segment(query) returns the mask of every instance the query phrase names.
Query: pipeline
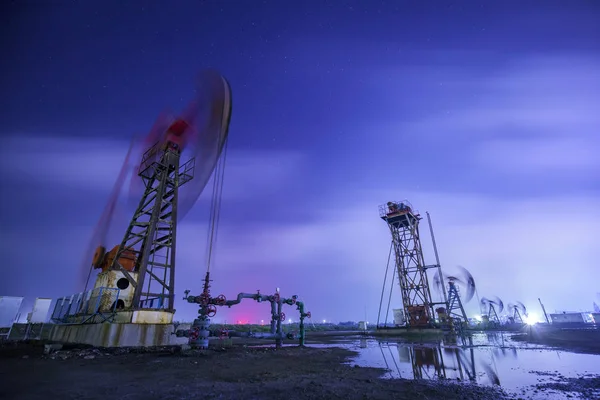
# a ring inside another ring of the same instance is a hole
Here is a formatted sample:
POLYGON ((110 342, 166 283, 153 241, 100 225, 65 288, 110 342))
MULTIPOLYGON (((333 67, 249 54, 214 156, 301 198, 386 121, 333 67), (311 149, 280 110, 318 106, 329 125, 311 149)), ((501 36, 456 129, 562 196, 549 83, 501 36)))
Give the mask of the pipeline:
MULTIPOLYGON (((195 303, 200 305, 198 318, 194 320, 193 324, 189 330, 178 330, 174 333, 179 337, 188 337, 190 346, 198 348, 208 348, 208 338, 210 335, 210 318, 216 314, 217 306, 226 306, 229 308, 237 304, 240 304, 243 299, 251 299, 260 303, 267 301, 271 303, 271 317, 269 333, 245 333, 254 338, 266 338, 275 339, 276 347, 280 348, 284 339, 299 339, 299 346, 305 346, 305 330, 304 319, 312 317, 310 312, 305 312, 305 306, 303 302, 297 301, 297 294, 288 299, 280 297, 278 289, 274 295, 263 295, 258 290, 256 294, 244 293, 238 293, 236 300, 226 300, 225 295, 220 295, 214 298, 210 296, 208 289, 208 273, 205 284, 205 289, 201 295, 197 296, 189 296, 189 290, 186 290, 184 299, 189 303, 195 303), (282 310, 284 304, 291 305, 296 305, 297 309, 300 313, 299 334, 295 335, 291 333, 285 334, 282 330, 282 321, 285 320, 285 315, 282 310)), ((242 336, 240 332, 234 336, 242 336)))
POLYGON ((297 309, 300 313, 299 332, 299 345, 303 347, 304 345, 305 347, 305 332, 304 319, 307 318, 311 318, 311 313, 309 312, 305 312, 305 306, 303 302, 299 301, 296 302, 297 308, 297 309))

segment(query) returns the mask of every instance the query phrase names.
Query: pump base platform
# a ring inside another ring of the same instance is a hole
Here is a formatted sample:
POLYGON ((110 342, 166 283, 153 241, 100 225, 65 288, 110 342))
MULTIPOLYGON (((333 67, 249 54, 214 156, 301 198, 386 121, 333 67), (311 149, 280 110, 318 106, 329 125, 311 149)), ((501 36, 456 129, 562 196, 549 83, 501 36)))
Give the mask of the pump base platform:
POLYGON ((173 324, 145 324, 123 323, 99 323, 97 324, 85 324, 57 325, 53 328, 49 338, 52 342, 89 345, 97 347, 134 347, 165 346, 182 344, 187 342, 187 338, 178 338, 172 333, 176 331, 173 324))
POLYGON ((53 342, 91 345, 97 347, 130 347, 163 346, 185 343, 187 339, 183 341, 174 335, 175 329, 173 323, 173 312, 151 310, 138 310, 134 311, 119 311, 111 322, 85 323, 74 323, 54 325, 49 338, 53 342))

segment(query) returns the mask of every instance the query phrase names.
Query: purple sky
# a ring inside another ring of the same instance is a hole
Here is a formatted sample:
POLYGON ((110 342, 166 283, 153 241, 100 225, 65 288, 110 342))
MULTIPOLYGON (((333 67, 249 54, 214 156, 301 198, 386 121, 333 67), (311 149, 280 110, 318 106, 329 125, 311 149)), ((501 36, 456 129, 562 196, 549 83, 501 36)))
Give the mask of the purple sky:
MULTIPOLYGON (((76 292, 82 256, 122 163, 132 134, 145 134, 164 107, 180 110, 192 96, 194 74, 201 68, 216 67, 231 83, 234 101, 220 230, 213 273, 213 291, 233 298, 240 291, 272 292, 278 286, 284 295, 298 294, 316 319, 355 320, 376 318, 390 237, 386 224, 378 218, 378 204, 408 198, 418 210, 431 212, 442 264, 450 273, 457 264, 467 267, 477 280, 480 296, 500 296, 505 303, 521 301, 539 315, 538 296, 549 310, 590 310, 598 288, 597 254, 600 231, 600 43, 599 6, 594 2, 521 2, 492 7, 486 2, 422 6, 390 1, 303 2, 303 7, 273 1, 239 2, 119 2, 64 2, 62 6, 30 2, 1 6, 2 54, 7 63, 0 75, 2 119, 0 241, 4 264, 0 295, 26 296, 30 305, 35 297, 56 297, 76 292)), ((180 299, 185 288, 199 293, 204 272, 209 189, 179 227, 176 291, 180 299)), ((268 306, 253 303, 218 312, 217 319, 268 319, 268 306)), ((177 301, 178 319, 191 319, 196 307, 177 301)), ((422 227, 426 262, 435 263, 425 223, 422 227)), ((115 243, 120 240, 130 216, 121 213, 115 243)), ((395 290, 395 308, 401 298, 395 290)))

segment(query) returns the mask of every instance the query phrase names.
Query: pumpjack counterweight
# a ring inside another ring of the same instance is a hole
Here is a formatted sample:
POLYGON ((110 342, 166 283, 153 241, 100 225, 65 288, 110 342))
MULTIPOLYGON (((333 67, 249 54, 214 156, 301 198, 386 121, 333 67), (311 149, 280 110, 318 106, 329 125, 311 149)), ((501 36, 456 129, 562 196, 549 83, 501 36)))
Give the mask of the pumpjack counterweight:
POLYGON ((193 158, 180 166, 180 149, 174 142, 158 142, 143 155, 138 174, 143 181, 145 190, 109 269, 119 269, 135 289, 131 309, 158 309, 174 312, 175 259, 178 189, 192 179, 195 162, 193 158), (128 264, 121 261, 128 258, 136 261, 128 264))
POLYGON ((380 217, 388 224, 392 237, 392 244, 394 249, 396 270, 398 275, 402 298, 404 312, 406 316, 409 327, 428 327, 433 320, 433 313, 430 289, 424 261, 419 233, 419 222, 421 218, 418 212, 414 212, 412 206, 406 201, 402 202, 390 202, 380 207, 380 217))

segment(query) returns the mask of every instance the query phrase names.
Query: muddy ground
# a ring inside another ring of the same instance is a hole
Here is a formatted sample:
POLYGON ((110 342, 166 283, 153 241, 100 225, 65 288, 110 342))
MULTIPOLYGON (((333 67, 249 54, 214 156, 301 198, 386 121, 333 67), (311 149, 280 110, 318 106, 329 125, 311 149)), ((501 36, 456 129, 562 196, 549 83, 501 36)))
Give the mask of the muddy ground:
POLYGON ((42 345, 13 344, 0 347, 0 399, 103 399, 109 398, 150 400, 155 399, 347 399, 504 399, 508 397, 499 389, 451 383, 404 380, 379 380, 384 371, 379 369, 353 367, 343 364, 354 352, 339 348, 306 348, 290 347, 277 350, 270 348, 252 348, 237 346, 231 348, 182 352, 176 347, 149 350, 99 349, 65 349, 44 356, 42 345))

